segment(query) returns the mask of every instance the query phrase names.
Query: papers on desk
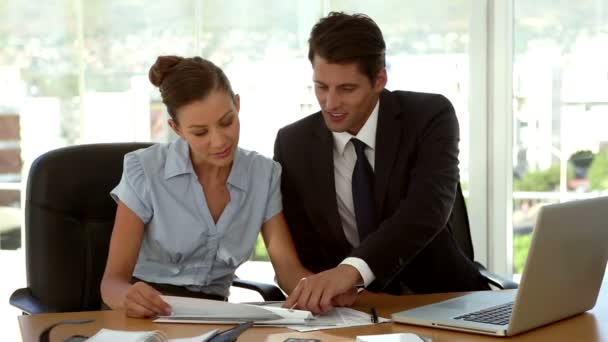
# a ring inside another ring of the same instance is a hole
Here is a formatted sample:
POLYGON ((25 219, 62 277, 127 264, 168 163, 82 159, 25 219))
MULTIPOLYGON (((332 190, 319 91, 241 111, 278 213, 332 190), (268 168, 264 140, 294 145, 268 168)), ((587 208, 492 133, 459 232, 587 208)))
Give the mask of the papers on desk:
MULTIPOLYGON (((192 298, 168 296, 161 296, 173 309, 171 316, 160 316, 153 322, 166 323, 192 323, 215 324, 230 324, 248 321, 253 321, 255 325, 287 327, 301 332, 372 324, 369 314, 347 308, 338 308, 328 313, 318 316, 314 316, 308 311, 285 309, 277 306, 267 305, 237 304, 211 300, 192 298)), ((380 323, 391 321, 383 318, 379 318, 380 323)))
POLYGON ((394 334, 387 334, 373 335, 357 336, 356 342, 425 342, 425 340, 421 338, 417 335, 410 333, 398 333, 394 334))
POLYGON ((151 331, 125 331, 106 329, 102 329, 93 336, 86 340, 88 342, 205 342, 209 340, 218 333, 217 329, 201 335, 188 338, 168 339, 165 333, 159 330, 151 331))
POLYGON ((170 316, 159 316, 154 322, 173 323, 196 323, 219 324, 229 324, 252 321, 257 325, 269 325, 278 326, 311 324, 314 319, 313 315, 307 311, 285 309, 278 307, 262 307, 254 305, 230 303, 226 302, 211 300, 184 297, 164 296, 160 297, 171 306, 173 311, 170 316))
MULTIPOLYGON (((318 316, 314 316, 315 325, 288 326, 288 328, 303 332, 327 329, 343 328, 357 326, 368 325, 372 324, 370 315, 366 313, 349 308, 338 307, 327 313, 318 316)), ((378 324, 392 321, 382 317, 378 317, 378 324)))

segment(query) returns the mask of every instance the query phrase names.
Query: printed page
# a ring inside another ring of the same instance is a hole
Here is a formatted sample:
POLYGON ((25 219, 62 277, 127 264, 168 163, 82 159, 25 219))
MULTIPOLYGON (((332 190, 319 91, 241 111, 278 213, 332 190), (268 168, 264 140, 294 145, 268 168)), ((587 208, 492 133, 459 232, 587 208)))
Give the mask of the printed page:
POLYGON ((282 317, 266 309, 251 305, 237 304, 220 301, 194 298, 170 296, 162 296, 160 297, 172 307, 172 314, 169 316, 161 316, 158 318, 165 318, 169 319, 183 317, 205 318, 211 320, 222 321, 226 320, 234 322, 237 321, 258 321, 281 319, 282 317))
POLYGON ((173 323, 197 323, 220 324, 228 324, 249 321, 254 321, 256 325, 265 324, 269 324, 283 326, 296 324, 303 325, 314 318, 309 311, 293 310, 285 309, 274 307, 263 307, 247 304, 240 304, 194 298, 167 296, 161 296, 172 308, 172 314, 169 316, 159 316, 154 322, 173 323))
MULTIPOLYGON (((310 322, 315 324, 311 324, 299 326, 298 325, 288 326, 288 328, 303 332, 327 329, 339 328, 375 324, 372 323, 370 314, 349 308, 339 307, 327 313, 315 317, 315 319, 310 322)), ((378 323, 392 322, 391 320, 386 318, 378 317, 378 323)))

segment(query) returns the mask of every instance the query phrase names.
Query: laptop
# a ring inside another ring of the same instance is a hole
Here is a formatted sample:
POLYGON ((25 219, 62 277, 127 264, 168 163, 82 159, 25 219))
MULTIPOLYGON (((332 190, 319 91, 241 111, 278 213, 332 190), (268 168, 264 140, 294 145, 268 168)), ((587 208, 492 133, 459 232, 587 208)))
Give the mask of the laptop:
POLYGON ((518 290, 488 291, 480 291, 449 300, 392 314, 392 319, 396 322, 484 334, 502 336, 510 336, 585 312, 595 305, 604 275, 608 257, 608 196, 543 206, 539 212, 521 282, 518 290), (571 299, 573 294, 577 300, 571 299))

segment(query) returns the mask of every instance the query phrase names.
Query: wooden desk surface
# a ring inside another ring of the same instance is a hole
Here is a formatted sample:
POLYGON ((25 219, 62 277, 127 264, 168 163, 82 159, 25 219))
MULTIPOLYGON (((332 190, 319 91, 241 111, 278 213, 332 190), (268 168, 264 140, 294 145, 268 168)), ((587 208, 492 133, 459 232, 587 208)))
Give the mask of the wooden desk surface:
MULTIPOLYGON (((68 319, 94 318, 96 322, 80 325, 65 325, 56 327, 51 335, 51 341, 60 341, 75 334, 91 336, 102 328, 125 330, 163 330, 171 337, 190 337, 216 328, 227 329, 228 325, 180 324, 157 324, 149 320, 128 318, 120 311, 98 311, 94 312, 83 312, 18 316, 23 342, 38 341, 39 334, 46 327, 61 320, 68 319)), ((408 332, 431 338, 433 342, 452 341, 500 341, 504 338, 464 333, 393 323, 386 323, 367 326, 302 333, 283 328, 256 327, 246 331, 239 340, 244 341, 256 341, 281 342, 289 337, 317 338, 324 342, 329 341, 353 341, 357 335, 382 334, 408 332)), ((604 285, 595 307, 589 312, 506 339, 510 341, 608 341, 608 289, 604 285)), ((406 309, 443 300, 461 295, 461 293, 397 296, 369 294, 360 296, 354 308, 368 312, 370 307, 375 306, 380 316, 389 317, 393 313, 406 309)), ((571 300, 577 300, 575 294, 571 300)))

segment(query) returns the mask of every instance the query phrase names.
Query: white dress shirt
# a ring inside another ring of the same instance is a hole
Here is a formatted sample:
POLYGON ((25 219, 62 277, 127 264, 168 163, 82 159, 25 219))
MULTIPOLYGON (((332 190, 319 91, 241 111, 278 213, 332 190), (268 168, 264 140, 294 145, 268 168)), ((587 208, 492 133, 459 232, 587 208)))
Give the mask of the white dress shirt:
MULTIPOLYGON (((354 147, 351 141, 352 138, 356 138, 366 144, 365 154, 372 168, 375 169, 375 147, 379 105, 378 101, 371 114, 357 135, 355 136, 347 132, 332 132, 334 140, 334 147, 333 151, 334 167, 335 188, 336 192, 338 209, 344 233, 349 243, 354 247, 358 247, 360 243, 359 238, 355 215, 352 192, 352 176, 357 157, 354 147)), ((360 258, 348 257, 340 263, 350 265, 356 268, 362 277, 364 286, 368 286, 376 277, 366 262, 360 258)))

